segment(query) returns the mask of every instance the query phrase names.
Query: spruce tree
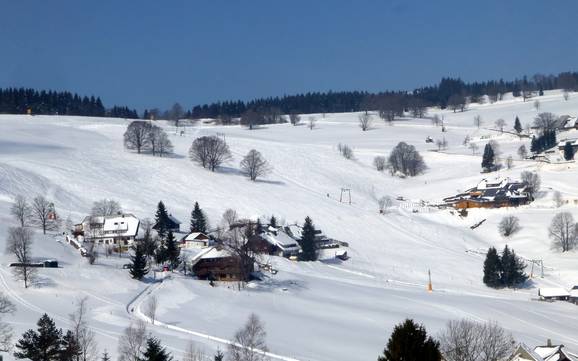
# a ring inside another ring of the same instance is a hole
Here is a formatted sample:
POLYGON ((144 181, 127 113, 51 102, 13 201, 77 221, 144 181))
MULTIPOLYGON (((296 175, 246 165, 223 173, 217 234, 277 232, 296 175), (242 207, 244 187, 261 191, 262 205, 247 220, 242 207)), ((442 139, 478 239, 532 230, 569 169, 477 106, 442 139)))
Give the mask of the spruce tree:
POLYGON ((315 247, 315 229, 312 221, 310 217, 306 217, 305 222, 303 226, 301 239, 299 241, 302 251, 300 255, 301 260, 306 261, 315 261, 317 258, 317 253, 315 247))
POLYGON ((277 228, 277 221, 275 216, 271 216, 269 224, 269 226, 273 228, 277 228))
POLYGON ((110 355, 108 353, 106 349, 105 349, 102 356, 101 361, 111 361, 110 355))
POLYGON ((503 270, 502 275, 502 282, 505 286, 510 287, 514 287, 526 281, 527 277, 525 273, 525 263, 518 257, 512 249, 511 251, 507 245, 506 245, 502 253, 501 261, 503 270))
POLYGON ((81 347, 75 335, 72 331, 68 330, 62 339, 62 347, 61 352, 60 361, 73 361, 77 360, 82 353, 81 347))
POLYGON ((574 159, 574 149, 571 142, 566 142, 564 148, 564 156, 565 160, 569 161, 574 159))
POLYGON ((168 220, 169 220, 165 205, 161 200, 158 204, 157 209, 155 216, 155 227, 159 236, 160 237, 164 239, 168 230, 168 220))
POLYGON ((412 319, 406 319, 403 323, 395 326, 394 330, 389 339, 382 356, 378 357, 378 361, 441 361, 441 354, 439 350, 439 343, 427 335, 425 328, 421 325, 417 325, 412 319))
POLYGON ((263 233, 264 231, 263 225, 262 224, 260 220, 261 219, 257 219, 257 221, 255 227, 255 234, 259 235, 263 233))
POLYGON ((490 287, 497 288, 502 285, 501 280, 501 261, 496 249, 492 247, 488 250, 484 264, 484 270, 483 283, 490 287))
POLYGON ((514 128, 519 135, 521 133, 523 129, 522 127, 518 116, 516 116, 515 121, 514 128))
POLYGON ((224 356, 225 356, 221 350, 217 350, 217 352, 214 357, 214 361, 224 361, 224 356))
POLYGON ((531 140, 531 145, 530 149, 532 153, 538 153, 540 151, 539 148, 538 141, 534 135, 531 140))
POLYGON ((25 332, 20 340, 16 343, 16 349, 19 349, 13 355, 19 359, 28 359, 32 361, 59 361, 61 354, 62 330, 56 328, 54 321, 45 313, 37 323, 37 332, 31 329, 25 332))
POLYGON ((132 278, 137 280, 141 280, 149 271, 147 266, 147 262, 146 257, 141 247, 143 246, 137 245, 134 250, 134 256, 131 257, 132 261, 132 266, 129 272, 132 278))
POLYGON ((206 233, 207 229, 207 223, 206 218, 203 211, 200 208, 198 202, 195 202, 193 211, 191 213, 191 218, 190 231, 193 232, 197 232, 206 233))
POLYGON ((180 262, 180 249, 178 246, 172 231, 169 231, 165 242, 166 246, 166 257, 170 265, 172 270, 178 266, 180 262))
POLYGON ((169 361, 174 360, 170 353, 166 349, 166 348, 162 346, 160 340, 154 337, 149 337, 147 340, 146 350, 145 351, 140 359, 142 361, 169 361))
POLYGON ((484 149, 483 157, 482 162, 482 168, 487 171, 489 171, 493 169, 495 165, 495 156, 494 151, 490 143, 487 143, 484 149))

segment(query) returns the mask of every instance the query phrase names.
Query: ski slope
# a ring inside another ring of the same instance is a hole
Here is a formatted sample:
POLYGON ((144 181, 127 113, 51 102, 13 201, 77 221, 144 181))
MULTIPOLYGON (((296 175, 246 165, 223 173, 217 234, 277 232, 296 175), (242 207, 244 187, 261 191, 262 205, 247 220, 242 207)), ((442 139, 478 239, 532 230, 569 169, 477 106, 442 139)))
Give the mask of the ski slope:
MULTIPOLYGON (((317 115, 317 127, 311 131, 307 126, 269 125, 252 131, 238 126, 211 126, 198 121, 180 136, 171 124, 161 121, 175 147, 175 155, 164 159, 124 150, 122 138, 129 120, 117 119, 53 116, 0 115, 0 241, 2 248, 8 227, 15 225, 8 211, 15 195, 43 195, 54 201, 60 216, 77 222, 89 211, 93 201, 108 197, 119 201, 125 210, 143 218, 152 218, 159 199, 186 226, 194 201, 198 201, 214 226, 227 208, 235 208, 240 216, 269 218, 272 214, 288 223, 301 222, 308 215, 326 235, 349 243, 350 261, 336 262, 330 250, 316 263, 297 263, 272 256, 270 260, 280 273, 241 291, 225 287, 216 287, 175 274, 154 289, 159 299, 158 324, 148 326, 178 358, 190 340, 212 353, 218 348, 223 349, 251 312, 257 313, 266 324, 270 353, 284 358, 305 361, 338 361, 374 359, 381 351, 394 325, 407 317, 415 318, 434 334, 450 319, 466 317, 478 320, 496 320, 522 342, 541 345, 547 337, 578 352, 578 326, 575 305, 536 302, 538 286, 570 287, 578 283, 578 263, 575 251, 563 255, 551 248, 547 228, 555 213, 562 210, 578 214, 573 202, 578 196, 576 164, 549 165, 519 160, 515 151, 523 143, 529 148, 528 139, 493 130, 493 121, 502 117, 511 131, 516 114, 524 126, 537 114, 532 101, 507 98, 494 104, 473 104, 464 113, 433 109, 428 114, 443 117, 447 132, 432 125, 429 119, 402 119, 389 126, 374 116, 372 129, 362 133, 355 113, 317 115), (417 214, 410 209, 421 201, 440 203, 443 198, 476 185, 485 175, 480 174, 481 152, 489 138, 500 143, 501 157, 514 156, 514 167, 494 174, 518 178, 522 170, 537 170, 542 178, 542 191, 535 203, 515 209, 471 210, 465 219, 444 210, 420 208, 417 214), (543 259, 546 277, 533 279, 528 288, 517 290, 490 290, 481 283, 484 253, 490 245, 501 248, 507 243, 526 259, 543 259), (401 140, 417 146, 429 169, 422 175, 404 180, 373 169, 373 156, 386 155, 401 140), (223 134, 235 158, 218 172, 211 173, 188 160, 188 149, 195 136, 223 134), (250 182, 237 170, 240 159, 251 149, 258 149, 274 168, 272 174, 257 182, 250 182), (498 235, 497 224, 507 214, 519 216, 522 230, 507 240, 498 235), (385 215, 378 214, 377 198, 386 195, 406 198, 385 215), (345 160, 336 150, 338 142, 354 148, 355 160, 345 160), (556 210, 552 198, 553 189, 560 191, 571 203, 556 210), (448 149, 438 152, 434 144, 425 144, 425 137, 448 140, 448 149), (340 188, 351 188, 352 204, 339 203, 340 188), (481 147, 475 156, 462 142, 467 135, 481 147), (426 292, 428 269, 432 273, 434 292, 426 292), (474 115, 483 117, 480 129, 474 127, 474 115), (471 231, 470 226, 486 218, 481 227, 471 231)), ((58 258, 62 268, 41 270, 39 285, 26 290, 10 276, 9 255, 0 256, 0 288, 12 298, 19 310, 8 318, 18 335, 33 326, 43 311, 54 317, 60 327, 65 327, 76 297, 89 297, 91 321, 101 347, 116 355, 116 340, 129 323, 143 316, 139 307, 146 299, 151 283, 134 282, 122 268, 127 259, 101 256, 92 267, 57 235, 43 236, 37 232, 33 252, 37 258, 58 258)), ((541 111, 573 115, 578 107, 578 94, 564 101, 560 92, 552 91, 539 98, 541 111)), ((572 131, 563 136, 578 138, 578 132, 572 131)))

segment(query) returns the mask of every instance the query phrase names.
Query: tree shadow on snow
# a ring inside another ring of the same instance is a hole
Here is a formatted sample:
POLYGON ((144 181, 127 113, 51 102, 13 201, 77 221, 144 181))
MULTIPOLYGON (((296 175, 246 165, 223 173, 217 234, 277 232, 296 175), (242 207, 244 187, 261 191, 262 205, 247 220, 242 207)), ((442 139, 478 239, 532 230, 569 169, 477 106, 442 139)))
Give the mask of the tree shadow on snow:
POLYGON ((276 185, 285 185, 286 183, 282 181, 269 180, 263 179, 258 179, 254 182, 256 183, 260 183, 276 185))
POLYGON ((279 291, 283 292, 292 291, 299 291, 307 289, 306 285, 303 281, 295 280, 280 280, 273 278, 267 278, 262 281, 256 283, 256 287, 250 289, 251 291, 258 292, 268 292, 279 291))

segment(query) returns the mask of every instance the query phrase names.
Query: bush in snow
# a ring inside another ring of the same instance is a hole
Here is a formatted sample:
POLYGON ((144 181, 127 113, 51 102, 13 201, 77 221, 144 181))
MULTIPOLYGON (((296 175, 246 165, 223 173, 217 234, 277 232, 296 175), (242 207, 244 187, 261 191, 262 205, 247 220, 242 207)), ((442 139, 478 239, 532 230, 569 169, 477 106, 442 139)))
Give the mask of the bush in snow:
POLYGON ((387 163, 387 165, 392 175, 399 172, 407 176, 415 176, 424 172, 427 168, 421 156, 414 146, 401 141, 392 151, 389 156, 387 163))
POLYGON ((353 159, 354 157, 353 149, 346 144, 339 143, 337 147, 339 152, 341 153, 344 158, 349 159, 353 159))
POLYGON ((231 159, 231 154, 228 146, 223 139, 216 136, 203 136, 194 140, 189 150, 189 155, 191 160, 199 164, 204 168, 207 168, 213 171, 223 163, 231 159))
POLYGON ((499 231, 502 236, 507 237, 508 237, 517 232, 520 230, 519 220, 518 217, 514 216, 507 216, 503 218, 502 219, 498 226, 499 231))
POLYGON ((386 167, 387 163, 386 158, 383 156, 376 156, 373 161, 373 165, 375 166, 376 170, 380 171, 384 171, 386 167))

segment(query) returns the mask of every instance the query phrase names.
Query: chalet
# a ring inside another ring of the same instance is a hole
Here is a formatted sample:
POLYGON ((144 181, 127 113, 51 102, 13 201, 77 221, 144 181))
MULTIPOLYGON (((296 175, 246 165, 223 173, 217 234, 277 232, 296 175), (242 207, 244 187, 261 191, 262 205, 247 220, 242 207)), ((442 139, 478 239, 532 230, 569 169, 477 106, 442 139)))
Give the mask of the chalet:
POLYGON ((493 208, 517 206, 526 204, 531 201, 531 197, 527 190, 527 183, 519 181, 512 181, 508 178, 502 178, 491 181, 485 178, 475 187, 454 196, 445 198, 444 202, 451 205, 455 208, 459 209, 472 208, 493 208))
POLYGON ((84 240, 101 244, 128 245, 132 244, 137 236, 140 224, 140 220, 132 214, 120 214, 112 216, 99 216, 95 217, 91 216, 86 217, 83 222, 75 226, 75 234, 83 236, 84 240))
MULTIPOLYGON (((315 245, 317 249, 323 249, 338 248, 341 246, 347 247, 349 245, 345 242, 343 242, 327 237, 321 230, 317 229, 315 231, 315 245)), ((290 237, 296 241, 300 240, 302 236, 302 226, 295 224, 283 227, 284 232, 290 237)))
POLYGON ((560 300, 565 301, 569 300, 570 296, 569 292, 562 288, 540 288, 538 291, 538 295, 540 298, 540 300, 549 301, 560 300))
POLYGON ((545 346, 538 346, 533 349, 524 344, 519 344, 508 361, 578 361, 578 356, 568 351, 564 345, 553 345, 549 339, 545 346))
MULTIPOLYGON (((170 231, 174 233, 178 233, 180 232, 180 228, 181 222, 176 218, 170 214, 168 215, 167 226, 167 231, 170 231)), ((157 222, 153 227, 153 229, 158 230, 159 226, 157 222)))
POLYGON ((209 246, 211 242, 208 236, 203 233, 199 232, 191 232, 180 240, 180 246, 183 248, 205 248, 209 246))
POLYGON ((193 266, 192 270, 196 277, 202 280, 229 281, 247 280, 249 274, 254 271, 254 265, 252 261, 249 261, 243 266, 238 257, 225 249, 214 247, 200 257, 193 266))
POLYGON ((270 230, 259 235, 254 235, 248 239, 251 248, 256 252, 284 257, 288 257, 297 256, 301 249, 297 241, 281 230, 276 230, 274 231, 270 230))

